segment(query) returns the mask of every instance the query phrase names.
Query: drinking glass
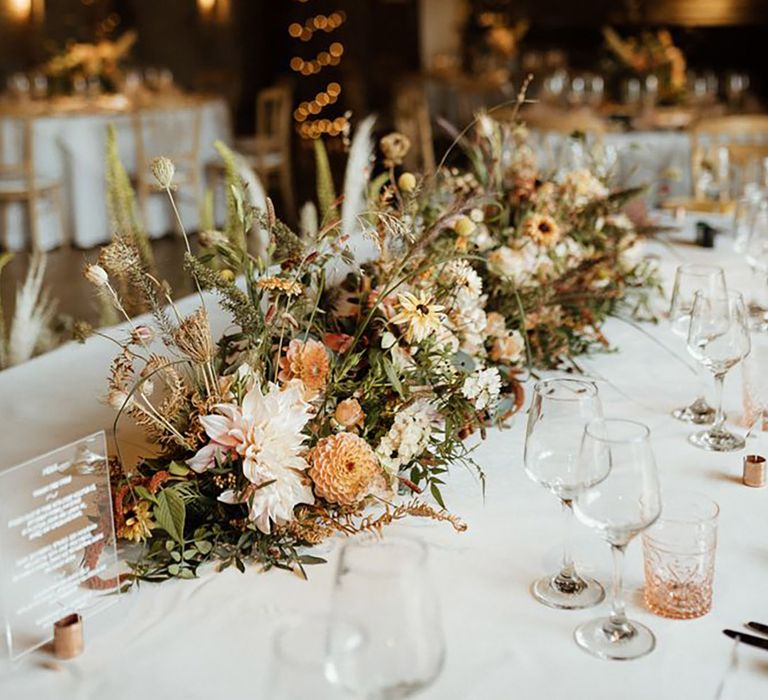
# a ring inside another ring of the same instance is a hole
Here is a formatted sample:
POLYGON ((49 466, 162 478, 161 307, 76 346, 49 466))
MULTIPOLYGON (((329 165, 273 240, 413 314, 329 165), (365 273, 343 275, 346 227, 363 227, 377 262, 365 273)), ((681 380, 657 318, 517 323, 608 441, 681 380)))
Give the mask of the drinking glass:
POLYGON ((647 607, 657 615, 677 619, 691 619, 705 615, 711 610, 719 507, 715 502, 702 495, 683 491, 665 492, 663 513, 653 526, 642 534, 645 581, 644 596, 647 607))
POLYGON ((650 431, 645 425, 631 420, 598 418, 590 422, 585 429, 578 465, 584 488, 577 493, 574 503, 574 510, 579 520, 599 532, 612 548, 614 567, 611 610, 610 615, 579 625, 574 634, 577 644, 593 655, 608 659, 633 659, 649 653, 655 646, 655 637, 648 628, 627 618, 623 596, 623 560, 626 547, 635 536, 652 525, 661 514, 661 497, 656 465, 650 442, 650 431))
POLYGON ((414 538, 387 537, 381 540, 350 540, 343 545, 336 576, 332 607, 332 617, 350 621, 361 629, 367 642, 360 659, 361 681, 354 689, 361 697, 391 700, 408 697, 429 686, 438 676, 443 666, 445 650, 439 603, 428 572, 426 546, 414 538))
POLYGON ((365 638, 360 629, 347 621, 315 615, 293 620, 278 629, 273 638, 266 696, 272 700, 305 700, 309 698, 320 700, 352 700, 358 697, 349 688, 359 684, 360 662, 365 645, 365 638))
POLYGON ((572 502, 581 485, 577 466, 584 427, 590 420, 603 415, 596 385, 590 381, 568 378, 555 378, 536 382, 527 424, 524 452, 525 471, 532 480, 544 486, 560 499, 564 518, 562 568, 557 574, 544 577, 534 582, 531 589, 535 598, 548 606, 563 609, 579 609, 594 606, 603 600, 605 593, 600 583, 594 579, 582 576, 576 570, 570 550, 570 536, 573 526, 572 502))
POLYGON ((733 292, 713 294, 698 290, 694 299, 688 338, 688 350, 697 361, 714 375, 715 381, 717 410, 714 423, 710 429, 693 434, 688 438, 691 443, 704 449, 715 451, 731 451, 741 449, 746 445, 744 439, 724 429, 725 416, 722 407, 722 396, 725 376, 730 369, 748 355, 751 347, 746 309, 741 294, 733 292))
MULTIPOLYGON (((712 295, 724 295, 726 291, 725 275, 721 267, 710 265, 686 264, 678 267, 676 272, 669 314, 672 332, 683 340, 687 340, 690 323, 690 317, 695 294, 698 290, 703 290, 712 295)), ((672 415, 679 420, 696 424, 711 424, 715 417, 715 409, 709 406, 704 396, 700 395, 697 399, 687 406, 673 410, 672 415)))

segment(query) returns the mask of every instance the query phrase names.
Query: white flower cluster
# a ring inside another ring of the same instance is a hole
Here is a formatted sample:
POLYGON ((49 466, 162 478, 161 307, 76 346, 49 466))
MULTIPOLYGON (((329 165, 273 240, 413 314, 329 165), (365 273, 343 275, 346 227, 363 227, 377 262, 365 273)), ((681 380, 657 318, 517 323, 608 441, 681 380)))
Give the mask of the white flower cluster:
POLYGON ((568 205, 579 209, 584 207, 591 202, 595 200, 605 198, 609 192, 606 186, 586 168, 570 171, 564 178, 561 186, 564 199, 568 205))
POLYGON ((468 400, 473 402, 476 410, 493 409, 498 400, 501 388, 501 378, 496 368, 490 368, 486 369, 478 369, 471 375, 466 378, 462 387, 462 393, 468 400))
POLYGON ((426 401, 416 401, 398 413, 389 431, 381 440, 376 450, 376 454, 382 467, 394 476, 401 468, 410 464, 427 449, 432 432, 432 412, 426 401))
POLYGON ((475 356, 483 352, 486 327, 486 315, 484 309, 486 299, 482 294, 482 279, 466 260, 456 260, 446 265, 441 274, 441 283, 453 291, 452 303, 448 306, 447 319, 447 327, 459 339, 459 349, 475 356))
POLYGON ((489 269, 497 275, 511 281, 517 286, 523 286, 537 282, 542 277, 548 276, 553 270, 552 260, 535 245, 523 245, 522 247, 514 249, 507 246, 501 246, 488 255, 489 269))

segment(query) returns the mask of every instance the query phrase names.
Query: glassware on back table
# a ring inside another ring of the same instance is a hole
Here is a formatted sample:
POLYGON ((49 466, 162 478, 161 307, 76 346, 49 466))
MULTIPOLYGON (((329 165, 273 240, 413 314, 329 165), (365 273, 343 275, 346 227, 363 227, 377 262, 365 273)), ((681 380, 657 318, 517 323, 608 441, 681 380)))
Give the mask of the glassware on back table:
POLYGON ((724 295, 698 291, 695 296, 691 317, 688 340, 688 350, 694 358, 714 375, 717 400, 717 411, 714 423, 710 429, 689 436, 689 441, 696 446, 713 451, 731 451, 744 448, 745 440, 724 428, 725 418, 722 407, 723 386, 726 373, 750 353, 750 339, 746 309, 741 295, 732 291, 724 295))
POLYGON ((357 696, 389 700, 410 697, 433 683, 442 669, 445 652, 439 603, 428 572, 426 546, 419 540, 386 536, 380 540, 349 540, 343 544, 336 577, 332 607, 332 618, 350 622, 361 629, 366 641, 365 649, 361 662, 360 684, 344 684, 356 692, 357 696))
POLYGON ((632 659, 649 653, 655 646, 655 637, 648 628, 626 617, 623 595, 623 561, 626 547, 635 536, 652 525, 661 514, 661 497, 656 465, 650 442, 650 430, 641 423, 619 419, 595 419, 585 429, 578 465, 581 480, 585 486, 574 499, 574 511, 581 522, 597 531, 611 545, 614 562, 614 577, 610 615, 579 625, 574 634, 577 644, 593 655, 608 659, 632 659))
POLYGON ((642 536, 643 543, 645 582, 644 595, 646 604, 652 612, 662 616, 677 619, 690 619, 706 615, 711 610, 719 507, 715 502, 699 494, 683 491, 673 491, 664 493, 664 509, 661 517, 642 536))
POLYGON ((768 267, 768 200, 762 199, 757 206, 751 218, 751 224, 744 248, 744 255, 752 273, 750 288, 749 311, 752 324, 764 330, 768 327, 768 267))
POLYGON ((568 378, 555 378, 538 382, 535 386, 532 403, 528 416, 524 453, 525 470, 531 479, 544 486, 560 499, 565 519, 565 525, 562 567, 558 573, 538 580, 532 585, 532 593, 537 600, 551 607, 566 609, 579 609, 596 605, 604 598, 604 589, 596 580, 579 575, 572 559, 568 541, 573 524, 572 502, 580 486, 577 466, 584 427, 591 420, 603 414, 596 386, 592 382, 568 378))
MULTIPOLYGON (((687 342, 691 314, 695 293, 702 289, 713 295, 725 295, 726 287, 724 271, 720 267, 709 265, 686 264, 678 267, 676 271, 669 316, 673 333, 687 342)), ((711 424, 715 417, 715 409, 709 406, 703 394, 689 405, 672 411, 672 415, 679 420, 696 424, 711 424)))

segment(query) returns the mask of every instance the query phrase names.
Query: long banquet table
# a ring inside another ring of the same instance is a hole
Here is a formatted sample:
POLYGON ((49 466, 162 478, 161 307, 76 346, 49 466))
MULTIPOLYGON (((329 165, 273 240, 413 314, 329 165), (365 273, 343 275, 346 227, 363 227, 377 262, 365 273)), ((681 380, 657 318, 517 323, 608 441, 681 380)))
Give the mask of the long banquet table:
MULTIPOLYGON (((107 127, 111 124, 115 127, 121 161, 132 176, 136 170, 136 141, 132 113, 124 108, 112 110, 86 107, 74 111, 55 111, 31 116, 34 145, 34 164, 37 177, 60 180, 64 189, 64 214, 67 230, 63 232, 59 218, 49 201, 43 198, 39 204, 40 243, 43 250, 49 250, 63 243, 66 234, 77 247, 87 248, 108 242, 112 235, 105 191, 105 162, 107 127)), ((213 143, 218 139, 230 143, 232 136, 229 112, 225 99, 197 96, 180 100, 177 108, 188 109, 192 103, 200 110, 200 130, 198 164, 200 183, 205 186, 205 165, 219 159, 213 143)), ((145 224, 151 237, 168 233, 175 226, 170 208, 160 197, 150 197, 145 224)), ((27 223, 23 206, 15 205, 7 208, 8 247, 13 251, 29 246, 27 223)), ((189 198, 183 191, 178 201, 184 225, 194 230, 198 227, 200 211, 195 197, 189 198)), ((7 129, 6 142, 11 143, 10 120, 18 118, 15 112, 5 113, 0 109, 0 130, 7 129)), ((175 102, 159 105, 160 113, 176 108, 175 102)))
MULTIPOLYGON (((727 669, 733 644, 720 631, 754 619, 768 623, 768 489, 749 489, 739 482, 742 453, 716 454, 699 451, 685 441, 692 428, 669 417, 671 409, 693 398, 698 389, 696 376, 686 368, 685 350, 664 326, 645 326, 642 332, 621 320, 610 320, 605 334, 620 351, 581 359, 582 367, 599 381, 607 414, 634 418, 650 425, 663 488, 679 486, 705 493, 719 502, 721 511, 713 611, 700 620, 672 621, 654 616, 641 605, 642 564, 639 540, 630 545, 626 571, 629 614, 654 629, 658 648, 647 657, 624 663, 596 660, 577 647, 571 635, 577 624, 607 610, 607 602, 595 609, 573 612, 552 610, 535 602, 527 588, 535 578, 557 567, 562 528, 555 499, 525 476, 521 462, 525 414, 516 415, 509 430, 491 430, 475 454, 488 476, 485 499, 474 475, 459 467, 452 472, 445 495, 450 509, 469 523, 468 532, 457 535, 445 524, 412 521, 393 528, 422 537, 431 545, 431 568, 441 600, 447 647, 446 664, 437 682, 420 697, 444 700, 562 698, 626 700, 713 698, 727 669), (651 338, 664 342, 678 358, 661 349, 651 338)), ((287 615, 324 610, 330 598, 337 547, 323 549, 331 563, 311 569, 308 583, 284 572, 208 572, 196 580, 141 586, 86 625, 86 653, 71 662, 54 663, 42 650, 14 663, 0 660, 0 699, 13 700, 112 698, 263 698, 272 632, 287 615)), ((99 401, 114 345, 94 337, 83 346, 70 345, 0 374, 0 400, 3 410, 2 468, 112 424, 113 412, 99 401)), ((765 652, 740 645, 738 667, 728 674, 724 698, 768 698, 768 657, 765 652)), ((666 282, 679 261, 719 262, 727 267, 733 287, 748 277, 725 239, 714 252, 690 246, 648 247, 663 258, 661 265, 666 282)), ((607 584, 610 580, 609 548, 579 524, 575 533, 577 560, 582 568, 607 584)), ((734 418, 741 412, 739 369, 734 369, 727 379, 726 408, 734 418)), ((768 432, 749 439, 749 452, 767 452, 768 432)))

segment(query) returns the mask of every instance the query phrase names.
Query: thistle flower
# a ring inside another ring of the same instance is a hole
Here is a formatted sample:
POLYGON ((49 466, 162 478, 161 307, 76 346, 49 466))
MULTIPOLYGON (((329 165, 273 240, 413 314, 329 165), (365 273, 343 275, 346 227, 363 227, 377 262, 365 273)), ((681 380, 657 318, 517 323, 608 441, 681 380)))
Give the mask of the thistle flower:
POLYGON ((209 362, 215 355, 215 348, 211 336, 207 313, 204 308, 199 308, 192 314, 184 319, 173 333, 173 339, 181 352, 194 361, 200 363, 209 362))
POLYGON ((173 180, 175 173, 175 165, 170 159, 164 156, 160 156, 153 159, 151 163, 151 171, 161 189, 166 190, 174 189, 173 180))
POLYGON ((109 281, 108 275, 105 269, 99 265, 95 264, 86 264, 83 270, 83 274, 86 280, 97 287, 102 287, 107 285, 109 281))
POLYGON ((423 341, 432 333, 438 330, 442 324, 444 307, 441 305, 432 303, 432 298, 423 292, 419 292, 419 297, 408 292, 398 295, 398 300, 401 311, 391 319, 392 323, 399 325, 406 325, 405 336, 408 343, 417 343, 423 341))
POLYGON ((410 149, 411 145, 410 139, 406 136, 398 132, 392 132, 381 139, 379 143, 381 150, 384 155, 384 163, 385 167, 393 167, 401 164, 410 149))

